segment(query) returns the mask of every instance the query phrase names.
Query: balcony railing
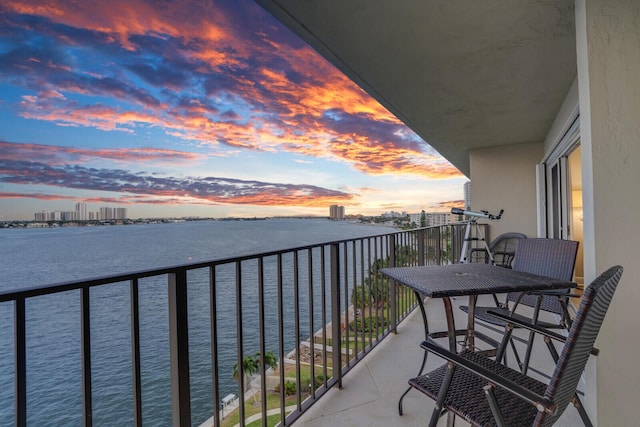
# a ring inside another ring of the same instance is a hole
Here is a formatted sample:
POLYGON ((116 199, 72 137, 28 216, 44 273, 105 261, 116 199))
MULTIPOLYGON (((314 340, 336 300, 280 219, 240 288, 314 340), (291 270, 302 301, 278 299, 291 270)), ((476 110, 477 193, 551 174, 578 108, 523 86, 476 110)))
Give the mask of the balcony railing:
POLYGON ((173 426, 245 424, 258 417, 263 425, 290 425, 331 387, 341 386, 342 377, 400 323, 416 305, 415 296, 402 287, 393 286, 377 272, 381 267, 457 263, 464 233, 464 223, 319 244, 259 254, 163 268, 0 293, 0 310, 12 311, 13 324, 1 326, 13 334, 13 348, 0 352, 0 366, 9 367, 14 381, 13 407, 3 409, 16 426, 26 426, 37 403, 30 397, 35 388, 44 386, 28 382, 35 376, 32 351, 38 347, 38 338, 28 332, 43 320, 35 312, 42 301, 61 303, 77 309, 77 322, 63 326, 79 340, 79 348, 68 348, 67 363, 75 363, 82 398, 75 413, 64 413, 65 420, 86 426, 107 424, 116 406, 102 389, 117 389, 115 400, 125 401, 122 417, 136 426, 172 419, 173 426), (117 357, 125 359, 128 381, 124 387, 112 361, 95 362, 117 347, 117 357), (103 329, 128 329, 128 344, 110 342, 103 329), (161 384, 152 384, 148 374, 151 370, 161 384), (155 359, 168 352, 167 364, 155 359), (168 391, 156 393, 151 388, 168 391))

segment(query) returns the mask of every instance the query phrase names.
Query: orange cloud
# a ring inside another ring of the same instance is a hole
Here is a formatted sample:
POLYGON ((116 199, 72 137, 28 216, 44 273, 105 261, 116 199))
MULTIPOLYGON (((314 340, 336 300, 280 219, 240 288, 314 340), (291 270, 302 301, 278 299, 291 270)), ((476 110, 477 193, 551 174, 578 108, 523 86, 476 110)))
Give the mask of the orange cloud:
MULTIPOLYGON (((68 2, 60 0, 49 0, 45 6, 38 0, 5 1, 5 9, 18 13, 42 16, 55 23, 95 32, 96 43, 121 46, 129 53, 161 55, 155 68, 142 60, 126 69, 120 66, 113 75, 125 76, 133 72, 137 78, 122 81, 105 75, 82 71, 82 79, 66 74, 43 86, 37 95, 24 95, 20 105, 23 117, 54 122, 62 126, 86 126, 108 131, 136 132, 140 126, 158 127, 172 136, 209 145, 215 154, 220 144, 246 149, 276 152, 285 151, 347 163, 367 174, 409 174, 438 179, 462 176, 459 172, 404 127, 400 121, 309 47, 297 41, 292 43, 289 31, 260 21, 255 31, 246 16, 259 20, 264 12, 255 3, 235 2, 147 2, 127 0, 68 2), (184 92, 178 105, 175 94, 159 92, 152 95, 148 85, 184 92), (119 103, 106 106, 102 100, 105 96, 115 98, 119 103), (86 95, 82 104, 71 96, 86 95), (158 47, 163 43, 171 43, 169 48, 158 47), (357 127, 351 131, 345 122, 357 127)), ((74 45, 82 42, 61 31, 58 39, 74 45)), ((50 60, 47 69, 66 70, 63 64, 50 60)), ((119 64, 118 58, 113 58, 113 64, 119 64)))
POLYGON ((453 200, 451 201, 447 201, 441 202, 436 205, 437 208, 442 209, 449 210, 452 208, 464 208, 465 204, 464 200, 453 200))

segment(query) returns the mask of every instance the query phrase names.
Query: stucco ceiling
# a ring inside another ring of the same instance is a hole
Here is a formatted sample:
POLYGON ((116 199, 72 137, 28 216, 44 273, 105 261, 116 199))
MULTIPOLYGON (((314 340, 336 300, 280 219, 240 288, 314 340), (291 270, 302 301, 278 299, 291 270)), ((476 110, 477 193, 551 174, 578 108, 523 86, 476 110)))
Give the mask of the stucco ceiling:
POLYGON ((295 32, 393 113, 465 174, 469 175, 468 150, 484 147, 543 141, 576 75, 576 57, 573 0, 455 0, 439 1, 403 0, 255 0, 295 32))

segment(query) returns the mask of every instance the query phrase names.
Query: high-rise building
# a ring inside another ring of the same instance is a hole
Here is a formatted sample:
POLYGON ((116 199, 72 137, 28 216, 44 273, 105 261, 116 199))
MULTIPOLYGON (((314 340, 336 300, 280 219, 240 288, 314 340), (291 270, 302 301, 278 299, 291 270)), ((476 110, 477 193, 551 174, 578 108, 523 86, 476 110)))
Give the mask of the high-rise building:
POLYGON ((89 219, 87 213, 87 207, 86 203, 78 203, 75 205, 75 209, 77 213, 77 218, 75 219, 79 220, 84 221, 89 219))
POLYGON ((99 212, 100 214, 100 220, 110 220, 114 219, 114 217, 113 208, 109 207, 101 207, 99 212))
POLYGON ((61 214, 60 219, 63 221, 74 221, 78 220, 78 211, 63 211, 59 214, 61 214))
POLYGON ((344 206, 335 205, 331 205, 330 208, 330 219, 335 220, 344 220, 345 218, 345 210, 344 206))
POLYGON ((471 188, 471 183, 472 182, 469 181, 465 182, 463 187, 464 191, 464 202, 465 210, 470 210, 471 208, 471 192, 470 194, 471 188))
POLYGON ((112 219, 126 219, 127 217, 127 209, 125 208, 114 208, 113 210, 114 214, 114 218, 112 219))

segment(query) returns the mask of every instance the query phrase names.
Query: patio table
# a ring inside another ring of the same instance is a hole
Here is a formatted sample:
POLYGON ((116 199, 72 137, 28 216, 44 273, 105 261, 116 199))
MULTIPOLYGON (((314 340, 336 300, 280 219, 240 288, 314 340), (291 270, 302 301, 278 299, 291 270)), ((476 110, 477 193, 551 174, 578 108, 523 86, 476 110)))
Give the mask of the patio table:
MULTIPOLYGON (((577 286, 574 282, 556 279, 487 264, 473 263, 466 263, 437 266, 423 266, 384 268, 380 270, 382 274, 412 289, 416 295, 423 319, 426 341, 430 338, 448 338, 450 352, 457 352, 456 336, 462 335, 466 336, 465 344, 468 348, 475 349, 474 311, 478 295, 514 292, 527 292, 547 290, 573 288, 577 286), (423 300, 423 297, 438 298, 443 301, 447 323, 447 331, 430 332, 423 300), (467 325, 466 329, 456 330, 450 297, 469 296, 467 325)), ((418 377, 423 372, 426 362, 427 353, 425 351, 418 377)), ((400 413, 402 414, 401 401, 410 388, 402 396, 400 400, 400 413)))

